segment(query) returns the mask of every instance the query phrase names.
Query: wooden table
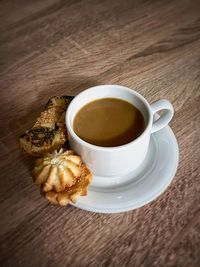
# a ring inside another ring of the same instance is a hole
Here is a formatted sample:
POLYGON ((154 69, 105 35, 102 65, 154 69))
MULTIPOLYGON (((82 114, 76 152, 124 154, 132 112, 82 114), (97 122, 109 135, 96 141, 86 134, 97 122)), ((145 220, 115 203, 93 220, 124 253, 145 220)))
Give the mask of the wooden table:
POLYGON ((2 0, 0 4, 0 95, 1 117, 0 146, 1 152, 1 175, 0 266, 49 266, 132 266, 200 266, 200 107, 200 1, 173 1, 110 1, 90 0, 86 1, 30 0, 2 0), (74 95, 87 88, 99 84, 119 84, 135 88, 151 102, 161 98, 167 98, 174 104, 175 115, 171 125, 180 146, 180 161, 177 173, 171 185, 158 199, 139 209, 124 213, 109 215, 97 214, 80 210, 71 206, 64 208, 50 205, 40 195, 37 188, 33 184, 30 172, 33 160, 20 151, 18 145, 18 136, 32 125, 34 120, 41 111, 50 96, 67 94, 74 95))

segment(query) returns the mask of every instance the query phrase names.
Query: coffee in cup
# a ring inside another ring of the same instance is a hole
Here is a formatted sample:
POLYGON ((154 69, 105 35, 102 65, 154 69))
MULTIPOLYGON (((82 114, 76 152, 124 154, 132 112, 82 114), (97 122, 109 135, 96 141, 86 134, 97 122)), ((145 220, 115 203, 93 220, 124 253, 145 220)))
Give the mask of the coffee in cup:
POLYGON ((102 99, 95 100, 83 106, 77 113, 74 119, 73 128, 76 134, 83 140, 89 143, 97 146, 108 147, 113 147, 123 145, 128 143, 132 141, 138 137, 145 129, 145 122, 142 113, 133 105, 127 101, 121 99, 113 98, 100 98, 102 99))

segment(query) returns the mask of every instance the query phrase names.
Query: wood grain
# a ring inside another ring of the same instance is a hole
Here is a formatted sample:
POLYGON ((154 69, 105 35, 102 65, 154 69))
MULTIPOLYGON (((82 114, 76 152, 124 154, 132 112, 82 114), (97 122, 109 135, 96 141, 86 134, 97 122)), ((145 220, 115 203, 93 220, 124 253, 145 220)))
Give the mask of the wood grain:
POLYGON ((113 266, 200 266, 200 115, 200 2, 187 0, 163 1, 122 1, 90 0, 84 1, 68 0, 34 0, 2 0, 0 4, 0 77, 1 93, 0 102, 1 106, 0 157, 1 176, 0 205, 1 214, 0 227, 0 266, 113 266), (119 214, 105 215, 86 212, 72 207, 64 208, 51 206, 38 194, 38 190, 33 185, 30 173, 32 161, 28 156, 21 153, 18 146, 18 136, 33 123, 34 118, 38 115, 49 97, 58 94, 74 95, 91 86, 98 84, 119 84, 135 88, 151 102, 161 98, 168 98, 175 106, 175 114, 171 126, 177 137, 180 149, 180 163, 176 176, 168 189, 155 201, 137 210, 119 214))

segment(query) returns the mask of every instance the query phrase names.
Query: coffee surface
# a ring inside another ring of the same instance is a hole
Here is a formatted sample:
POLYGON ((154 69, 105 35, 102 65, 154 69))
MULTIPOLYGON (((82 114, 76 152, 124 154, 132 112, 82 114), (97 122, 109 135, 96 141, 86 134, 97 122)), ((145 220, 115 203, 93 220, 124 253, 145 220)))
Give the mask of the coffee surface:
POLYGON ((145 124, 143 116, 139 110, 134 106, 128 102, 120 99, 114 98, 103 98, 91 102, 82 107, 77 113, 74 120, 73 124, 73 128, 75 132, 80 138, 89 143, 94 145, 106 147, 113 147, 123 145, 128 143, 132 141, 138 137, 144 130, 145 124))

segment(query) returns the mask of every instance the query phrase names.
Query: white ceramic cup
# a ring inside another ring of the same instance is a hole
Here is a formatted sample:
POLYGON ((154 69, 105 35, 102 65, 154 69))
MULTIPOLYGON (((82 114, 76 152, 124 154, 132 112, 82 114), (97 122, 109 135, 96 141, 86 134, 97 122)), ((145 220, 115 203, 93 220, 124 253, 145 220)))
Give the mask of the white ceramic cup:
POLYGON ((137 168, 144 160, 147 153, 151 134, 160 130, 168 124, 172 118, 174 112, 172 104, 167 100, 159 100, 150 105, 144 97, 135 91, 126 87, 115 85, 100 85, 88 89, 82 92, 75 97, 70 104, 67 110, 66 117, 66 123, 68 131, 70 145, 73 150, 82 157, 83 160, 87 165, 93 174, 99 176, 110 177, 122 175, 130 172, 137 168), (90 144, 86 142, 77 136, 73 129, 73 121, 77 112, 85 105, 91 101, 103 98, 111 98, 109 97, 125 100, 137 107, 140 110, 144 117, 146 126, 144 131, 141 135, 131 142, 117 147, 103 147, 90 144), (157 111, 165 110, 164 114, 159 119, 154 122, 153 120, 153 116, 157 111))

